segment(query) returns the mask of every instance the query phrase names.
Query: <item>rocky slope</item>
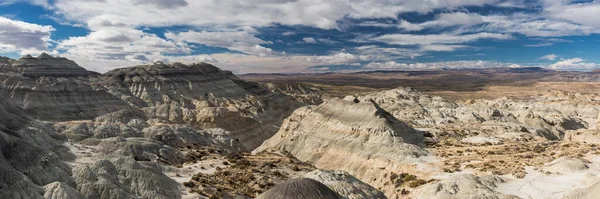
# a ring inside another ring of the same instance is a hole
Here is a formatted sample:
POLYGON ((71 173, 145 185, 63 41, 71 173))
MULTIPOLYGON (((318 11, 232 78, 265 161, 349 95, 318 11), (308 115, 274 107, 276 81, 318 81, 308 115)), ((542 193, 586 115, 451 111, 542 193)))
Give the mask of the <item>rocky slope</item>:
POLYGON ((573 102, 570 98, 568 93, 562 93, 554 95, 543 96, 530 100, 514 100, 503 98, 492 100, 471 100, 455 102, 441 98, 423 94, 409 88, 400 88, 377 93, 359 98, 359 100, 372 99, 397 118, 407 121, 417 128, 430 130, 433 134, 443 133, 438 129, 461 129, 468 133, 478 132, 481 136, 498 136, 513 133, 526 133, 552 140, 560 140, 564 138, 565 132, 569 130, 586 129, 595 125, 599 107, 585 102, 573 102))
POLYGON ((241 147, 247 150, 251 150, 275 133, 282 120, 296 108, 303 104, 286 95, 274 93, 258 84, 241 80, 228 71, 223 71, 209 64, 201 64, 185 65, 178 63, 169 65, 159 62, 155 64, 114 70, 105 74, 96 81, 103 86, 113 95, 144 112, 150 119, 157 119, 165 123, 188 124, 198 128, 221 128, 231 132, 234 137, 241 141, 241 147))
POLYGON ((4 188, 8 188, 12 191, 2 192, 8 198, 30 197, 119 198, 181 198, 180 184, 161 173, 166 169, 178 167, 199 157, 194 150, 210 147, 214 153, 226 154, 253 149, 276 132, 283 119, 297 107, 313 101, 303 99, 315 99, 314 94, 309 96, 278 93, 257 84, 240 80, 231 73, 207 64, 186 65, 157 63, 148 65, 114 70, 102 75, 91 73, 69 60, 43 54, 38 57, 26 56, 18 60, 4 60, 0 69, 0 94, 6 94, 10 99, 0 99, 5 111, 1 116, 6 121, 0 121, 2 133, 6 133, 0 147, 6 161, 1 163, 7 177, 4 188), (54 123, 54 129, 28 117, 26 113, 38 119, 54 123), (61 143, 68 140, 67 145, 76 155, 71 154, 61 143), (75 166, 72 176, 70 166, 63 161, 75 166), (23 174, 31 179, 22 180, 23 174), (9 101, 15 102, 18 107, 11 105, 9 101))
MULTIPOLYGON (((12 101, 36 119, 54 122, 69 122, 77 120, 92 120, 96 117, 123 110, 135 112, 140 118, 134 121, 135 125, 145 125, 164 124, 183 125, 195 130, 219 128, 224 130, 238 141, 240 150, 252 150, 275 133, 283 120, 296 108, 307 104, 318 103, 320 98, 313 92, 304 94, 296 92, 298 87, 292 87, 285 93, 276 88, 268 89, 258 84, 241 80, 231 73, 208 64, 185 65, 180 63, 166 64, 159 62, 153 64, 114 70, 101 75, 90 72, 67 59, 43 54, 37 57, 26 56, 16 61, 7 61, 0 69, 0 88, 9 96, 12 101)), ((68 136, 80 136, 76 141, 92 137, 97 138, 116 137, 105 131, 120 129, 121 133, 113 132, 128 138, 137 128, 138 137, 144 127, 130 128, 125 124, 117 128, 105 125, 92 128, 88 128, 89 132, 79 130, 89 125, 78 122, 76 132, 68 136)), ((302 87, 302 91, 309 92, 309 89, 302 87)))
POLYGON ((131 108, 128 104, 111 95, 104 89, 91 82, 89 77, 92 73, 79 66, 75 62, 59 57, 52 57, 46 54, 43 54, 35 58, 30 56, 26 56, 16 61, 9 66, 2 67, 0 71, 0 85, 14 103, 23 108, 27 114, 37 119, 49 121, 63 121, 83 119, 90 119, 100 115, 123 109, 127 109, 131 108))
POLYGON ((0 183, 0 197, 5 198, 43 198, 44 194, 44 190, 43 186, 55 182, 60 182, 70 186, 74 186, 74 181, 71 175, 71 168, 62 160, 73 159, 72 155, 60 144, 59 137, 53 129, 25 116, 23 112, 9 102, 4 96, 0 94, 0 168, 2 177, 0 183))
MULTIPOLYGON (((383 173, 402 171, 408 171, 414 163, 420 161, 416 158, 429 154, 420 147, 424 145, 422 132, 417 131, 402 121, 397 119, 373 101, 360 101, 349 98, 345 100, 331 99, 318 106, 309 106, 298 109, 284 123, 280 131, 254 151, 258 152, 271 149, 286 151, 303 161, 310 163, 321 169, 334 169, 346 171, 373 186, 378 187, 383 187, 387 179, 379 177, 383 173)), ((395 196, 396 192, 394 185, 388 184, 382 189, 388 197, 395 196)))

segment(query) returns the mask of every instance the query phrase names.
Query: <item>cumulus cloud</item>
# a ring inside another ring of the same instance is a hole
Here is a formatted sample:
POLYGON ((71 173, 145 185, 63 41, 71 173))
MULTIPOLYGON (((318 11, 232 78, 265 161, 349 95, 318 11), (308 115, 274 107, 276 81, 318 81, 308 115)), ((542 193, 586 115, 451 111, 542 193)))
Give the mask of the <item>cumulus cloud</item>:
POLYGON ((586 60, 581 58, 573 58, 569 59, 562 59, 559 61, 555 63, 548 66, 548 68, 555 70, 591 70, 600 67, 600 65, 599 64, 586 62, 586 60))
POLYGON ((43 50, 47 50, 49 45, 51 32, 55 30, 52 26, 47 26, 23 22, 21 21, 13 20, 0 16, 0 52, 18 52, 27 50, 30 51, 36 50, 38 51, 43 50))
POLYGON ((306 60, 307 62, 316 63, 324 65, 329 65, 346 64, 356 62, 360 60, 360 58, 359 57, 349 53, 347 53, 341 52, 333 55, 323 56, 317 56, 307 57, 306 60))
POLYGON ((318 42, 312 37, 305 37, 304 39, 303 37, 303 42, 311 44, 314 44, 318 42))
POLYGON ((82 57, 88 59, 95 59, 99 62, 103 62, 107 60, 137 60, 137 63, 141 63, 139 58, 143 55, 146 57, 157 57, 160 53, 179 54, 191 53, 191 49, 184 43, 178 43, 163 39, 155 35, 131 28, 113 28, 111 29, 103 29, 94 31, 85 36, 75 37, 71 37, 58 43, 57 49, 66 51, 65 56, 72 57, 82 57))

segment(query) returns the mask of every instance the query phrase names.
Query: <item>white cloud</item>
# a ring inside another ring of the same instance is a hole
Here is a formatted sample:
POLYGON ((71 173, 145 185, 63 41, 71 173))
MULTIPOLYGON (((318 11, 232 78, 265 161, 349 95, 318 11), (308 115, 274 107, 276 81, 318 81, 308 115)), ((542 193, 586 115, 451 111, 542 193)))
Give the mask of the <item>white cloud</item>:
POLYGON ((537 59, 551 60, 550 61, 556 60, 558 57, 558 55, 554 54, 550 54, 543 56, 537 59))
MULTIPOLYGON (((357 24, 361 26, 390 27, 396 27, 408 31, 420 31, 426 29, 439 29, 449 27, 459 27, 453 34, 471 34, 475 32, 488 32, 508 34, 517 33, 527 36, 546 37, 554 37, 580 35, 587 35, 595 33, 600 33, 600 22, 592 17, 594 13, 600 13, 600 3, 589 3, 585 4, 567 5, 560 4, 546 8, 546 14, 524 14, 519 12, 514 14, 502 15, 489 15, 483 16, 476 13, 466 13, 462 12, 444 13, 440 14, 433 20, 421 23, 411 23, 401 18, 396 25, 392 22, 386 23, 372 22, 357 24)), ((548 42, 543 44, 549 45, 548 42)))
POLYGON ((306 37, 301 41, 300 41, 296 43, 315 44, 319 43, 322 44, 335 44, 340 43, 334 40, 322 38, 318 38, 316 39, 312 37, 306 37))
POLYGON ((505 34, 489 33, 475 33, 477 34, 457 35, 445 34, 441 34, 433 35, 435 34, 424 35, 402 34, 391 34, 379 36, 371 39, 373 41, 377 41, 386 43, 390 44, 401 45, 420 45, 443 44, 458 44, 471 42, 483 39, 496 39, 503 40, 510 39, 513 37, 505 34))
POLYGON ((417 57, 422 56, 422 53, 414 50, 402 48, 381 47, 374 45, 369 45, 365 46, 361 46, 352 50, 360 56, 362 61, 372 61, 376 60, 381 61, 393 60, 406 58, 410 58, 412 59, 417 57))
POLYGON ((133 0, 133 5, 153 5, 159 8, 166 9, 173 8, 184 7, 188 5, 187 1, 185 0, 133 0))
POLYGON ((294 32, 289 31, 287 32, 282 33, 283 36, 291 36, 297 34, 294 32))
POLYGON ((0 2, 0 6, 5 5, 7 5, 21 2, 25 1, 31 3, 31 4, 41 6, 48 9, 52 9, 53 8, 48 2, 48 0, 3 0, 0 2))
POLYGON ((13 20, 0 16, 0 52, 10 52, 31 51, 35 51, 46 50, 50 44, 50 38, 51 32, 55 30, 52 26, 47 26, 35 24, 19 21, 13 20))
POLYGON ((553 46, 554 44, 555 43, 546 42, 542 42, 544 43, 529 44, 523 45, 526 47, 542 47, 553 46))
POLYGON ((318 42, 312 37, 307 37, 303 38, 303 41, 306 43, 312 44, 316 44, 318 42))
POLYGON ((366 65, 365 68, 375 70, 417 70, 438 69, 445 68, 452 69, 475 68, 504 68, 508 67, 513 68, 523 67, 517 64, 483 61, 457 61, 441 62, 419 63, 399 63, 395 61, 383 62, 372 62, 366 65))
POLYGON ((566 21, 591 27, 593 27, 597 32, 600 28, 600 22, 597 18, 592 16, 597 16, 600 11, 600 1, 573 3, 571 5, 570 1, 566 1, 544 0, 545 3, 544 10, 549 17, 552 18, 566 21))
MULTIPOLYGON (((90 63, 94 60, 100 64, 115 63, 115 66, 104 65, 105 68, 121 66, 120 63, 133 63, 137 64, 146 63, 162 57, 161 53, 178 54, 186 54, 192 52, 185 43, 178 43, 160 38, 157 35, 146 33, 142 31, 126 27, 120 27, 118 28, 107 28, 94 31, 86 36, 76 37, 71 37, 58 43, 57 49, 66 51, 62 56, 73 58, 77 61, 82 61, 87 64, 94 65, 90 63)), ((96 70, 102 70, 101 68, 93 67, 96 70)))
POLYGON ((554 37, 578 35, 586 35, 597 32, 600 33, 599 31, 591 27, 569 22, 547 19, 543 19, 539 18, 539 15, 534 15, 517 14, 509 16, 496 15, 488 16, 482 16, 483 20, 487 24, 477 29, 468 31, 486 31, 506 33, 518 33, 526 36, 545 37, 554 37))
POLYGON ((450 52, 454 51, 458 49, 466 48, 469 46, 463 45, 445 45, 437 44, 433 44, 431 45, 424 45, 420 46, 419 50, 422 51, 429 51, 446 52, 450 52))
POLYGON ((286 25, 303 25, 326 29, 333 29, 338 28, 337 21, 346 17, 357 18, 396 18, 398 13, 409 12, 415 12, 426 13, 439 8, 451 9, 463 6, 480 6, 488 4, 495 4, 504 1, 500 0, 407 0, 401 1, 379 0, 352 0, 348 1, 334 0, 272 0, 244 1, 234 0, 204 1, 178 0, 174 1, 160 0, 143 1, 139 0, 104 0, 100 1, 80 0, 55 0, 54 7, 68 19, 73 21, 84 22, 92 18, 104 15, 120 16, 123 22, 135 26, 156 26, 185 25, 200 26, 220 24, 235 25, 266 26, 275 23, 286 25), (156 7, 162 8, 157 12, 156 7))
POLYGON ((405 20, 401 20, 398 26, 398 28, 400 28, 409 31, 419 31, 425 28, 422 25, 416 24, 411 23, 405 20))
POLYGON ((564 59, 548 66, 548 68, 555 70, 589 70, 594 69, 600 67, 600 65, 599 64, 586 62, 586 60, 581 58, 572 58, 570 59, 564 59))
POLYGON ((224 31, 216 32, 200 31, 202 32, 191 31, 176 33, 165 33, 166 38, 177 41, 201 44, 209 46, 226 48, 232 50, 242 52, 247 54, 265 56, 270 55, 274 53, 271 49, 261 46, 261 44, 270 44, 273 42, 268 42, 256 37, 248 32, 253 32, 253 30, 240 30, 236 31, 224 31))
POLYGON ((360 26, 386 27, 396 27, 404 30, 411 31, 419 31, 428 28, 438 28, 456 26, 470 26, 480 24, 484 22, 481 15, 474 13, 470 13, 457 12, 453 13, 443 13, 438 15, 435 20, 430 21, 422 23, 411 23, 405 20, 401 19, 398 24, 380 23, 371 22, 358 24, 360 26))
POLYGON ((321 65, 329 65, 334 64, 332 65, 341 64, 346 64, 360 61, 359 57, 349 53, 348 53, 341 52, 333 55, 323 56, 316 56, 308 57, 307 56, 306 61, 312 63, 317 63, 321 65))
POLYGON ((455 13, 444 13, 439 15, 437 20, 435 23, 440 26, 450 26, 461 25, 468 26, 475 25, 483 23, 483 20, 481 15, 473 13, 467 13, 457 12, 455 13))

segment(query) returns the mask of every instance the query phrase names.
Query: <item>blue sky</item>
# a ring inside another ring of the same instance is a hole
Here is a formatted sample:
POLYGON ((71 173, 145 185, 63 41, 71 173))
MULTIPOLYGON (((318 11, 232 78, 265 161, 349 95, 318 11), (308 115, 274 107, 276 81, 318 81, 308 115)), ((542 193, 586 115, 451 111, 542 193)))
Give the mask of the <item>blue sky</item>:
POLYGON ((26 54, 34 55, 44 52, 68 58, 91 70, 102 72, 115 68, 149 63, 155 61, 192 63, 197 62, 208 62, 236 73, 309 72, 372 70, 418 70, 442 68, 469 68, 538 66, 558 70, 591 70, 600 67, 600 19, 600 2, 589 0, 255 0, 249 1, 227 0, 0 0, 0 55, 16 58, 26 54))

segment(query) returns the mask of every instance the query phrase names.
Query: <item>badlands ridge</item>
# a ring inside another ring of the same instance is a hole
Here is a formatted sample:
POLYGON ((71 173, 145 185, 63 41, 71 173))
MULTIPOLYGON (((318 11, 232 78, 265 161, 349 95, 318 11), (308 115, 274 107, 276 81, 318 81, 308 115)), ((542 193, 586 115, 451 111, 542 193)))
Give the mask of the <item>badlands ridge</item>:
POLYGON ((425 94, 410 88, 399 88, 359 93, 345 92, 347 97, 331 97, 331 87, 300 83, 256 83, 247 81, 209 64, 157 63, 113 70, 103 74, 88 71, 67 59, 43 54, 37 57, 26 56, 18 60, 0 58, 0 179, 0 198, 87 198, 91 199, 132 198, 440 198, 591 198, 600 193, 600 123, 600 95, 553 90, 526 98, 468 99, 452 100, 425 94))

